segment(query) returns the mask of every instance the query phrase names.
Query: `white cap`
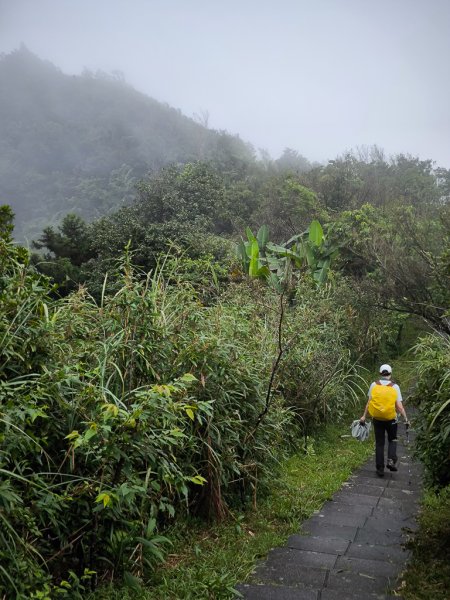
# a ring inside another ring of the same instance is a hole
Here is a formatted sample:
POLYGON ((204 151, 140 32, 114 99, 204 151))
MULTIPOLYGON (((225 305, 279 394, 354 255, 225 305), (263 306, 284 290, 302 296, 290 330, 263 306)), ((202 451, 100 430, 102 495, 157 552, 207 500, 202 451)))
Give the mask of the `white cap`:
POLYGON ((387 371, 387 374, 391 374, 392 373, 392 369, 390 365, 386 364, 382 364, 384 365, 381 365, 379 370, 380 374, 386 373, 387 371))

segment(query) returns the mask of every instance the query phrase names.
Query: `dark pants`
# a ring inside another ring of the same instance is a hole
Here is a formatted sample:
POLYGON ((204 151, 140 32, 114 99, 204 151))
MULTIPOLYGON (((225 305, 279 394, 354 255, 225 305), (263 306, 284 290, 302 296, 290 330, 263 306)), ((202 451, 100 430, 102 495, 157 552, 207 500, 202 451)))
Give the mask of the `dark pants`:
POLYGON ((397 424, 396 420, 385 421, 373 419, 373 423, 376 443, 376 469, 384 469, 385 464, 384 457, 385 435, 387 432, 388 440, 388 459, 392 459, 395 463, 397 460, 397 424))

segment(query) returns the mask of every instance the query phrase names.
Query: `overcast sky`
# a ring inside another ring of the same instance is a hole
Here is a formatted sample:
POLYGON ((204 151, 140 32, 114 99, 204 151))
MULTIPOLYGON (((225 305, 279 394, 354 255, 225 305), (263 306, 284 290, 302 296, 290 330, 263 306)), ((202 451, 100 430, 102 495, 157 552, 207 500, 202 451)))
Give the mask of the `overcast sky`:
POLYGON ((120 70, 134 87, 181 110, 188 116, 209 111, 209 126, 238 134, 257 148, 265 148, 276 158, 286 146, 294 148, 311 160, 324 161, 356 146, 378 144, 389 154, 403 152, 435 160, 438 165, 450 167, 450 0, 0 0, 0 52, 10 52, 22 43, 42 58, 49 59, 66 73, 77 74, 85 68, 105 71, 120 70))

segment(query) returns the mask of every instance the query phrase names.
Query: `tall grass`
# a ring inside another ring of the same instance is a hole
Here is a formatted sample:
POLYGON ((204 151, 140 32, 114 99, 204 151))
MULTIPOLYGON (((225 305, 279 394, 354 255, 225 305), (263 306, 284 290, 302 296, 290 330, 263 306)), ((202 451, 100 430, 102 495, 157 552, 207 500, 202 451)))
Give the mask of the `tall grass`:
POLYGON ((442 487, 450 484, 450 339, 444 334, 433 333, 422 338, 414 348, 417 379, 417 387, 414 394, 416 402, 420 410, 420 418, 417 423, 418 431, 417 446, 420 457, 427 469, 429 483, 436 486, 442 487))
POLYGON ((301 282, 297 295, 302 302, 288 309, 282 342, 287 345, 286 360, 275 379, 269 412, 265 413, 267 387, 277 349, 278 298, 258 282, 230 284, 206 306, 185 277, 179 279, 173 260, 149 275, 135 270, 127 253, 111 276, 113 293, 103 293, 97 302, 84 287, 63 300, 50 299, 51 282, 35 274, 14 247, 5 243, 3 259, 6 267, 0 298, 1 307, 0 336, 5 341, 0 352, 0 434, 1 438, 0 533, 0 594, 26 598, 55 597, 69 591, 72 597, 82 597, 88 587, 120 577, 133 587, 138 579, 145 579, 172 547, 167 532, 180 516, 188 514, 216 520, 257 497, 291 443, 299 443, 301 426, 339 415, 356 394, 349 376, 356 372, 346 345, 345 314, 334 309, 331 289, 319 294, 308 281, 301 282))

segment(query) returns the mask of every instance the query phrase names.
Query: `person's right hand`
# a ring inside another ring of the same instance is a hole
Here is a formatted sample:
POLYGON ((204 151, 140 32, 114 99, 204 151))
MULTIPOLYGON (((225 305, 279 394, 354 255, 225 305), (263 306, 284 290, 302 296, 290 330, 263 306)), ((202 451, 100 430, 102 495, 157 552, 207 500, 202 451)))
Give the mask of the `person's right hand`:
POLYGON ((361 417, 360 417, 359 421, 362 423, 364 423, 366 418, 364 415, 361 417))

